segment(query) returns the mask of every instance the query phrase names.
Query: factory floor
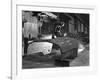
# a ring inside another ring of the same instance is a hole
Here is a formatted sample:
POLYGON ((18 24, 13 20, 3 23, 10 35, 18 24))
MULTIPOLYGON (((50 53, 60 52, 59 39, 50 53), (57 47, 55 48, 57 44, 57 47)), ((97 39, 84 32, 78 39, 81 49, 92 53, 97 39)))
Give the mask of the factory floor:
MULTIPOLYGON (((25 69, 40 68, 48 68, 61 67, 61 66, 56 65, 55 62, 55 55, 59 56, 60 54, 59 50, 53 50, 52 54, 53 53, 53 54, 43 56, 42 53, 38 53, 38 55, 30 55, 23 57, 22 58, 22 68, 25 69), (56 54, 57 52, 59 54, 56 54), (54 54, 55 51, 56 53, 54 54)), ((87 46, 89 45, 86 45, 86 48, 82 51, 79 53, 78 52, 78 56, 73 60, 69 63, 69 67, 85 66, 87 66, 89 65, 89 51, 87 46)))
POLYGON ((76 66, 74 67, 81 66, 89 66, 89 50, 86 49, 84 50, 78 54, 78 58, 77 56, 71 63, 70 61, 70 66, 72 67, 76 66))

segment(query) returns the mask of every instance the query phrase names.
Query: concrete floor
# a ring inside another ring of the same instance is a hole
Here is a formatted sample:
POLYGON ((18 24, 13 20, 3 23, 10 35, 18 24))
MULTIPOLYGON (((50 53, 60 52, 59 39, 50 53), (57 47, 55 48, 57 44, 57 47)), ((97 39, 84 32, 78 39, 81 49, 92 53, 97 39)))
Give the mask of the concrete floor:
POLYGON ((54 59, 52 55, 52 57, 47 55, 45 56, 34 55, 30 55, 28 56, 23 58, 22 63, 22 65, 23 69, 27 69, 30 68, 28 69, 33 68, 42 68, 55 67, 54 62, 55 57, 54 59))
MULTIPOLYGON (((22 64, 22 68, 25 69, 39 68, 47 68, 58 67, 62 67, 60 66, 55 65, 55 60, 54 62, 55 58, 55 54, 47 55, 43 56, 41 55, 42 53, 37 54, 39 55, 30 55, 26 57, 23 57, 22 64)), ((87 49, 85 49, 77 55, 79 56, 77 57, 73 60, 71 61, 69 65, 71 66, 69 67, 73 67, 77 66, 75 67, 80 66, 88 66, 89 64, 89 50, 87 49)), ((58 51, 59 52, 55 51, 60 54, 60 52, 58 51)), ((54 50, 53 52, 55 52, 54 50)))
POLYGON ((89 66, 89 50, 86 49, 81 52, 80 53, 77 58, 75 58, 71 63, 70 61, 70 66, 73 66, 71 67, 76 66, 89 66))

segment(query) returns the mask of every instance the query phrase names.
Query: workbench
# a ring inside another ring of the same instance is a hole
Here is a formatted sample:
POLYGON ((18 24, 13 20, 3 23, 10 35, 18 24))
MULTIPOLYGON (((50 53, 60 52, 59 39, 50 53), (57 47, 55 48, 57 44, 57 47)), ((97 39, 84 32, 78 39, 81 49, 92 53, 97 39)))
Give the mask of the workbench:
POLYGON ((62 59, 66 58, 70 58, 75 59, 73 58, 77 57, 78 43, 79 42, 75 39, 67 37, 58 37, 54 39, 45 40, 37 39, 33 41, 36 42, 49 42, 54 44, 58 46, 61 52, 62 59))

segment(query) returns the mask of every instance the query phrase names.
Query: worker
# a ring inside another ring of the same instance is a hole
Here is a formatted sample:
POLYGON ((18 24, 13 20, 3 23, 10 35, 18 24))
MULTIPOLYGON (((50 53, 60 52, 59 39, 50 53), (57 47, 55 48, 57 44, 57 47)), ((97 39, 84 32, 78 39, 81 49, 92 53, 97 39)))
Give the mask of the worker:
POLYGON ((37 17, 33 16, 35 17, 30 17, 29 20, 28 18, 26 23, 24 23, 24 33, 23 31, 24 35, 24 54, 26 55, 27 54, 28 42, 28 41, 33 39, 36 38, 37 38, 38 34, 38 21, 37 17))

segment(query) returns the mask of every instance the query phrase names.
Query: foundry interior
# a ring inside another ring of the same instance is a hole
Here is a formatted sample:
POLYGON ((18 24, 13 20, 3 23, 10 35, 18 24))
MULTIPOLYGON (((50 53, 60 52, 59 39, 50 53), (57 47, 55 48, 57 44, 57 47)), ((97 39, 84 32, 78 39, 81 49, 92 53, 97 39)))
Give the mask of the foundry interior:
POLYGON ((64 67, 72 67, 85 66, 89 66, 89 54, 90 56, 89 49, 89 42, 90 44, 89 37, 89 26, 90 28, 89 21, 89 14, 83 13, 74 13, 56 12, 37 11, 24 11, 23 9, 22 14, 22 68, 25 69, 41 68, 45 68, 64 67))

